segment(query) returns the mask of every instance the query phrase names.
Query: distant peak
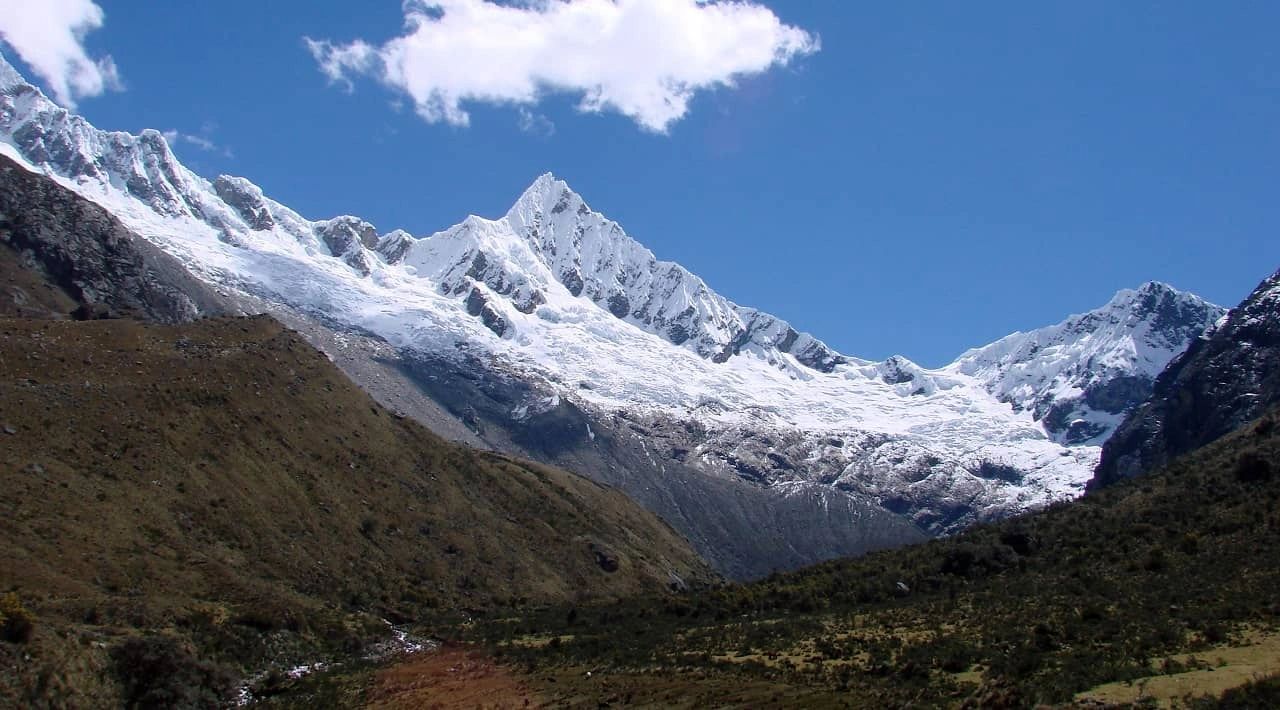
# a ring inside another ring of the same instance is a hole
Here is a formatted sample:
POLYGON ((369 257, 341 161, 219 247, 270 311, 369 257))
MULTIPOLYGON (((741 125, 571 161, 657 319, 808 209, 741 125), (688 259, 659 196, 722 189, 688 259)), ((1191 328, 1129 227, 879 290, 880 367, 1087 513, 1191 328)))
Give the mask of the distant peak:
POLYGON ((524 192, 521 197, 522 202, 528 197, 534 196, 541 197, 555 192, 558 188, 562 190, 568 190, 568 186, 564 181, 560 180, 551 172, 546 172, 537 177, 534 181, 524 192))
POLYGON ((1182 291, 1166 283, 1159 281, 1147 281, 1135 289, 1121 289, 1103 309, 1128 308, 1138 304, 1149 306, 1168 300, 1192 304, 1212 305, 1193 293, 1182 291))
POLYGON ((537 213, 559 212, 575 202, 582 203, 582 198, 570 188, 566 182, 557 178, 551 171, 541 175, 526 189, 507 214, 507 218, 517 218, 522 222, 528 222, 530 217, 537 213))
POLYGON ((0 91, 9 91, 17 87, 28 85, 28 83, 19 71, 10 64, 4 54, 0 52, 0 91))
POLYGON ((554 174, 548 171, 536 178, 533 184, 533 187, 548 185, 550 185, 558 181, 554 174))
POLYGON ((1166 294, 1178 296, 1193 296, 1177 289, 1166 283, 1158 281, 1148 281, 1140 286, 1137 290, 1138 294, 1143 295, 1164 295, 1166 294))

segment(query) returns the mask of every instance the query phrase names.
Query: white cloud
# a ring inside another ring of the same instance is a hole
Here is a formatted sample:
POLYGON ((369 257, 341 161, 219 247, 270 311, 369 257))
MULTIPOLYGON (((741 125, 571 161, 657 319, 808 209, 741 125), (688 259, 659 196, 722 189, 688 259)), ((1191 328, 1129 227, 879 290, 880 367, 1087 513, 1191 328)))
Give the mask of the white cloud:
POLYGON ((733 85, 737 77, 759 73, 819 49, 818 37, 782 22, 770 9, 750 1, 682 0, 523 0, 501 4, 487 0, 405 0, 405 34, 379 46, 359 40, 345 45, 305 38, 306 45, 329 80, 351 91, 353 75, 368 74, 411 97, 419 115, 428 121, 467 125, 470 117, 462 105, 469 101, 532 107, 547 93, 568 92, 581 95, 579 109, 586 112, 617 111, 654 132, 664 132, 687 113, 690 99, 700 90, 733 85))
POLYGON ((543 115, 532 111, 526 106, 519 106, 517 127, 524 133, 545 139, 552 137, 555 133, 555 125, 550 119, 543 115))
POLYGON ((83 44, 86 34, 102 26, 105 17, 101 7, 91 0, 0 0, 0 36, 47 85, 57 102, 68 108, 74 108, 76 99, 100 95, 109 89, 121 90, 122 86, 115 63, 109 55, 96 59, 90 58, 83 44))
POLYGON ((171 146, 176 146, 181 143, 186 143, 206 152, 218 153, 228 158, 235 157, 231 150, 220 147, 210 136, 216 128, 216 124, 207 123, 202 126, 200 134, 194 134, 184 133, 175 129, 163 131, 162 135, 171 146))

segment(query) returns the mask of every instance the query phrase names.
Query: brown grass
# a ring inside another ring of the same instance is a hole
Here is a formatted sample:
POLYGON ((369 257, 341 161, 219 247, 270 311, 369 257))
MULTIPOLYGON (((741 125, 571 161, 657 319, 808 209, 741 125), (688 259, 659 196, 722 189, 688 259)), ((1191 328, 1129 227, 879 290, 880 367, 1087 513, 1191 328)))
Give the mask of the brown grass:
POLYGON ((128 321, 34 321, 0 318, 0 427, 0 476, 0 592, 14 590, 44 624, 72 628, 213 630, 359 636, 368 630, 340 619, 354 613, 409 620, 432 614, 471 613, 513 605, 615 598, 663 591, 672 570, 686 579, 710 581, 713 576, 680 536, 620 493, 573 474, 447 443, 411 421, 395 418, 347 380, 323 355, 269 317, 254 317, 161 328, 128 321), (608 548, 620 563, 612 574, 598 566, 591 545, 608 548))
MULTIPOLYGON (((1196 653, 1171 656, 1168 660, 1187 666, 1199 666, 1194 670, 1170 674, 1158 673, 1130 681, 1105 684, 1076 695, 1077 702, 1090 701, 1111 704, 1143 703, 1165 708, 1176 707, 1185 698, 1205 696, 1219 697, 1227 690, 1245 685, 1251 681, 1280 673, 1280 633, 1251 630, 1245 636, 1243 643, 1236 645, 1220 645, 1196 653)), ((1153 668, 1161 664, 1163 660, 1153 659, 1153 668)))
POLYGON ((378 672, 367 693, 365 707, 371 710, 405 710, 447 708, 510 708, 543 707, 544 703, 541 697, 513 674, 482 653, 462 648, 445 648, 437 651, 418 655, 378 672))

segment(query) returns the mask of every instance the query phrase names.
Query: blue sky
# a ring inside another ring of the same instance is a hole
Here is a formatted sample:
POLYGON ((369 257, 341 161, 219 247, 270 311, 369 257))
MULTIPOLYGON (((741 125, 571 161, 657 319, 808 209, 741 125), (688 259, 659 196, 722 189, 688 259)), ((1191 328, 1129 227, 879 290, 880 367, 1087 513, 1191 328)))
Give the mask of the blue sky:
POLYGON ((292 0, 179 3, 100 0, 103 24, 83 37, 90 57, 112 56, 123 89, 79 98, 77 109, 101 128, 136 131, 149 127, 181 133, 176 152, 201 175, 241 174, 310 218, 356 213, 385 231, 399 227, 421 235, 451 226, 469 213, 498 217, 538 174, 551 170, 660 257, 681 262, 730 299, 778 314, 846 353, 875 359, 898 353, 930 366, 1017 329, 1038 328, 1105 302, 1115 290, 1156 278, 1231 306, 1280 264, 1280 2, 867 3, 773 0, 763 4, 783 23, 821 42, 731 87, 699 91, 664 135, 644 126, 642 113, 580 112, 578 94, 552 94, 523 107, 462 102, 470 125, 424 120, 409 97, 361 72, 349 71, 350 92, 326 78, 303 37, 344 45, 360 38, 375 48, 405 32, 401 2, 292 0))

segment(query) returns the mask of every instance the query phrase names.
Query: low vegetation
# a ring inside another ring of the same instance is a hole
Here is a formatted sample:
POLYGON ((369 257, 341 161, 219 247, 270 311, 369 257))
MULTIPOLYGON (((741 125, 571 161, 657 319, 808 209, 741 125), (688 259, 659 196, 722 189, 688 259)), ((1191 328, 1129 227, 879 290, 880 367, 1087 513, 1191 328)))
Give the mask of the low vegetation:
MULTIPOLYGON (((1195 698, 1280 671, 1280 483, 1270 472, 1280 453, 1273 416, 1176 462, 1159 474, 1128 482, 1038 514, 974 529, 952 539, 826 564, 747 585, 726 587, 690 596, 596 606, 548 607, 534 614, 482 623, 473 633, 497 657, 525 672, 548 701, 568 703, 625 702, 663 704, 674 687, 685 697, 710 697, 716 689, 761 687, 750 703, 799 698, 813 705, 1025 707, 1081 701, 1109 683, 1150 690, 1125 693, 1126 701, 1145 702, 1163 693, 1162 701, 1213 706, 1195 698), (1223 684, 1202 681, 1216 672, 1223 684), (1161 675, 1181 682, 1154 682, 1161 675)), ((1263 681, 1226 695, 1221 702, 1234 708, 1275 694, 1275 681, 1263 681)))
POLYGON ((198 658, 190 649, 171 637, 153 636, 130 638, 113 648, 112 653, 116 674, 120 679, 124 689, 124 701, 129 707, 144 710, 171 708, 208 708, 212 710, 225 705, 235 688, 237 677, 228 667, 198 658))
POLYGON ((34 616, 23 607, 20 600, 16 594, 11 592, 0 597, 0 640, 10 643, 21 644, 28 642, 31 638, 34 631, 34 616))

